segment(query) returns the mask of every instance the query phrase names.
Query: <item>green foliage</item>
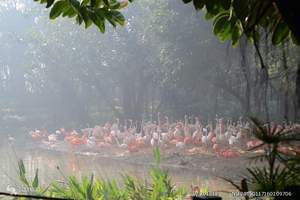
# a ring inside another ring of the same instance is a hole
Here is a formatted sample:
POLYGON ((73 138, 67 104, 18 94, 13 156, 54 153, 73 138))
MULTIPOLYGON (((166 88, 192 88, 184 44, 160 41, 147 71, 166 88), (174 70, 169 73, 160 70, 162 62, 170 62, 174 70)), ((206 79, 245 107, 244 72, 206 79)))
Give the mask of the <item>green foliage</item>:
POLYGON ((294 143, 299 141, 299 132, 283 127, 278 127, 275 125, 269 125, 271 124, 264 125, 255 118, 251 118, 253 123, 255 127, 254 132, 254 136, 261 141, 261 144, 251 149, 252 150, 263 147, 265 152, 264 154, 256 156, 252 158, 255 162, 259 161, 261 162, 265 162, 268 164, 261 167, 257 167, 247 168, 250 175, 249 178, 252 184, 254 191, 283 191, 286 186, 296 185, 300 185, 300 174, 295 169, 297 168, 294 166, 300 166, 299 155, 295 154, 284 153, 280 151, 280 147, 291 147, 296 144, 294 143), (296 162, 287 162, 292 160, 296 162))
POLYGON ((289 28, 288 27, 285 22, 281 22, 277 24, 272 37, 272 43, 277 45, 281 43, 289 36, 290 32, 289 28))
POLYGON ((125 22, 125 18, 119 10, 120 10, 126 7, 128 3, 126 0, 122 2, 118 2, 117 0, 84 0, 80 1, 76 0, 35 0, 42 4, 46 3, 46 8, 51 8, 50 13, 50 19, 55 19, 60 16, 64 17, 75 18, 77 23, 80 25, 84 22, 86 28, 90 27, 93 24, 97 26, 102 33, 106 32, 105 31, 105 22, 108 21, 114 28, 118 25, 124 26, 125 22))
POLYGON ((193 2, 194 6, 196 10, 206 10, 206 19, 212 19, 214 26, 214 34, 223 42, 226 40, 231 40, 234 47, 242 36, 242 35, 246 35, 249 40, 258 40, 260 29, 267 29, 273 33, 272 42, 275 45, 281 44, 290 37, 295 44, 299 45, 299 41, 292 34, 290 29, 280 14, 271 0, 264 1, 260 0, 183 0, 184 3, 188 3, 193 2))
POLYGON ((49 188, 49 194, 54 197, 61 197, 75 199, 86 199, 90 200, 103 199, 124 199, 124 193, 120 187, 119 187, 115 181, 109 181, 95 180, 94 182, 94 178, 93 174, 90 178, 86 177, 86 176, 82 178, 81 182, 75 177, 74 176, 70 176, 67 181, 67 186, 62 186, 55 182, 51 184, 53 185, 49 188))
MULTIPOLYGON (((285 145, 295 145, 295 142, 299 142, 299 132, 283 127, 277 127, 276 125, 266 124, 265 125, 255 118, 251 117, 254 127, 254 133, 255 138, 260 140, 262 143, 249 150, 255 150, 259 148, 264 148, 264 153, 260 155, 252 157, 252 159, 255 163, 259 161, 261 165, 247 168, 248 174, 242 181, 240 185, 235 183, 229 178, 219 177, 232 185, 241 192, 246 192, 250 191, 263 192, 286 191, 286 188, 291 187, 300 187, 300 158, 299 154, 281 153, 279 147, 285 145), (247 180, 250 184, 250 188, 248 188, 247 180)), ((249 200, 249 195, 244 198, 249 200)))
POLYGON ((158 147, 156 147, 153 152, 155 161, 158 166, 160 164, 161 158, 160 151, 158 147))
MULTIPOLYGON (((242 36, 245 35, 251 40, 258 40, 260 28, 269 29, 273 34, 272 41, 275 46, 285 41, 289 38, 296 44, 299 44, 299 38, 295 37, 286 23, 282 18, 281 15, 273 4, 271 0, 264 1, 258 0, 181 0, 186 4, 192 2, 196 10, 206 10, 206 19, 213 20, 215 35, 223 42, 227 40, 231 40, 234 47, 242 36)), ((46 3, 46 8, 51 8, 50 15, 50 19, 54 19, 60 16, 72 18, 75 17, 76 21, 79 25, 84 22, 86 28, 94 24, 98 27, 101 32, 105 33, 105 21, 107 21, 114 27, 125 24, 125 18, 119 10, 127 6, 127 0, 120 2, 116 0, 84 0, 80 1, 76 0, 61 0, 57 1, 53 0, 36 0, 43 4, 46 3)))
POLYGON ((27 182, 26 173, 25 167, 23 161, 24 160, 19 160, 18 163, 19 172, 19 176, 21 181, 25 186, 30 187, 30 185, 28 181, 27 182))
POLYGON ((292 129, 286 128, 283 126, 279 127, 276 125, 271 126, 271 124, 262 125, 262 123, 258 120, 254 118, 251 118, 252 121, 256 128, 253 133, 255 137, 261 141, 262 141, 262 144, 258 146, 258 147, 262 146, 266 144, 270 144, 274 145, 275 150, 277 150, 278 145, 288 145, 290 142, 295 141, 300 141, 299 135, 300 134, 292 129))
POLYGON ((274 174, 273 174, 271 179, 270 177, 270 172, 267 167, 261 167, 263 168, 255 167, 246 169, 248 170, 248 171, 251 175, 250 181, 253 185, 252 186, 255 192, 256 191, 284 191, 284 188, 288 185, 293 185, 294 183, 294 174, 292 174, 287 170, 283 168, 282 168, 278 165, 274 170, 274 174))
MULTIPOLYGON (((80 181, 74 176, 70 176, 64 185, 54 182, 42 192, 33 193, 38 195, 42 194, 46 196, 80 200, 84 199, 89 200, 112 200, 110 199, 119 200, 165 200, 182 199, 186 194, 186 190, 183 188, 176 188, 167 172, 161 169, 159 165, 160 161, 160 153, 159 149, 155 149, 153 153, 157 164, 150 170, 151 183, 147 183, 147 182, 129 175, 123 175, 123 183, 121 187, 116 181, 97 179, 95 180, 93 175, 89 177, 84 176, 80 181)), ((19 160, 20 179, 25 186, 30 187, 25 176, 25 168, 22 160, 19 160)), ((38 171, 37 169, 34 180, 32 183, 32 188, 39 188, 39 191, 43 191, 39 185, 38 176, 38 171)))
POLYGON ((45 194, 48 188, 44 189, 39 185, 39 176, 38 169, 35 170, 35 175, 32 181, 29 180, 26 175, 26 171, 23 160, 19 160, 18 162, 19 178, 21 182, 25 187, 28 194, 32 195, 36 195, 41 196, 45 194))
POLYGON ((126 191, 126 195, 127 199, 137 199, 135 200, 149 199, 151 195, 151 191, 147 183, 144 184, 141 180, 135 178, 129 175, 125 175, 123 178, 124 186, 126 191))
POLYGON ((37 188, 39 184, 38 173, 38 169, 36 169, 35 174, 35 175, 34 179, 32 183, 32 187, 35 189, 37 189, 37 188))

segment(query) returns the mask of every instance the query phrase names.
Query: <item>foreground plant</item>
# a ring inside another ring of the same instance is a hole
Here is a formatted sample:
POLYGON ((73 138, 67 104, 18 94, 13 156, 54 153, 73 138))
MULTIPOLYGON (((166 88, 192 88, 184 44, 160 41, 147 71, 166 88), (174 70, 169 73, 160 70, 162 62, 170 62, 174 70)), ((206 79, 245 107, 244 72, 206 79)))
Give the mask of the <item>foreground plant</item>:
POLYGON ((119 184, 113 180, 109 180, 95 179, 93 175, 89 177, 86 176, 79 180, 74 176, 67 177, 65 184, 54 182, 48 187, 44 189, 39 185, 38 170, 36 172, 33 182, 27 181, 25 168, 22 160, 19 161, 19 177, 24 186, 27 188, 27 192, 38 197, 42 195, 46 196, 49 199, 54 198, 81 200, 148 200, 168 200, 183 199, 186 194, 186 190, 183 188, 176 188, 167 171, 164 171, 160 166, 161 157, 159 149, 157 147, 154 151, 155 164, 150 171, 150 182, 144 181, 136 177, 131 176, 127 174, 123 176, 123 184, 119 184))
POLYGON ((254 136, 261 141, 261 144, 253 148, 252 150, 263 148, 265 153, 264 154, 253 157, 254 161, 266 162, 268 165, 261 167, 253 167, 247 169, 252 176, 251 181, 256 191, 284 191, 285 187, 295 185, 300 185, 300 174, 296 171, 300 165, 299 158, 300 154, 293 149, 297 148, 297 144, 300 140, 298 130, 293 128, 268 124, 264 125, 254 118, 252 118, 253 123, 255 127, 254 132, 254 136))
MULTIPOLYGON (((243 192, 248 192, 248 182, 249 184, 249 190, 254 191, 253 196, 266 193, 273 197, 272 192, 289 192, 291 188, 296 188, 300 189, 300 152, 296 149, 299 149, 300 134, 298 128, 283 126, 267 123, 265 125, 255 118, 251 118, 254 126, 253 131, 253 136, 260 141, 260 144, 248 150, 253 151, 262 148, 264 153, 251 157, 252 161, 257 165, 252 167, 247 168, 248 174, 242 181, 240 186, 236 184, 231 180, 226 178, 222 178, 226 181, 230 183, 240 191, 243 192)), ((289 199, 288 194, 286 196, 283 194, 284 199, 289 199)), ((245 199, 249 199, 249 196, 245 196, 245 199)), ((293 195, 298 195, 295 191, 293 195)), ((275 197, 275 198, 279 199, 282 197, 275 197)), ((291 199, 296 198, 292 196, 291 199)))

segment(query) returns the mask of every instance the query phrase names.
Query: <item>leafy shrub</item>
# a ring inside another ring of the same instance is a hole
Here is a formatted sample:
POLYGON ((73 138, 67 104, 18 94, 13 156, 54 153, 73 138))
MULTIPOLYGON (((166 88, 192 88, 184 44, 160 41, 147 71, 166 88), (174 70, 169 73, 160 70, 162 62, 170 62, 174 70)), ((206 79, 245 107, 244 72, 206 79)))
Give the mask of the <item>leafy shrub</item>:
POLYGON ((81 181, 74 176, 68 177, 64 185, 56 182, 51 183, 49 187, 44 189, 39 185, 38 168, 31 184, 26 177, 26 171, 22 160, 19 161, 19 177, 24 186, 27 188, 28 193, 39 196, 45 196, 81 200, 154 200, 168 200, 183 199, 186 194, 186 190, 183 188, 176 188, 167 172, 160 168, 160 164, 161 156, 158 148, 154 150, 155 165, 151 168, 150 173, 151 181, 148 183, 136 177, 128 175, 123 175, 123 184, 119 185, 115 180, 109 180, 95 179, 92 174, 90 177, 84 176, 81 181))

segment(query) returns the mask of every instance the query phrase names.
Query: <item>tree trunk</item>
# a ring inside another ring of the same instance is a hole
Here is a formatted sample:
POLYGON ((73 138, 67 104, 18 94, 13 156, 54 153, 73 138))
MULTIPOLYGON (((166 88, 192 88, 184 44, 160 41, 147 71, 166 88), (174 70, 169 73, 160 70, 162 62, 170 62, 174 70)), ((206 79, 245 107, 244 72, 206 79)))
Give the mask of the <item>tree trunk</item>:
POLYGON ((297 104, 298 110, 297 108, 298 112, 297 115, 299 115, 300 107, 300 62, 299 60, 298 65, 296 79, 296 92, 297 104))
POLYGON ((240 50, 242 58, 241 59, 241 68, 246 82, 245 95, 245 102, 244 109, 245 115, 249 115, 250 112, 251 114, 251 108, 250 103, 251 95, 250 78, 250 71, 249 66, 247 60, 246 52, 247 48, 247 39, 245 38, 243 38, 240 44, 240 50))
POLYGON ((289 78, 287 62, 286 53, 284 48, 283 46, 282 53, 283 58, 282 62, 284 70, 285 77, 284 88, 284 120, 288 121, 289 119, 289 78))
POLYGON ((123 109, 123 118, 126 119, 133 119, 134 113, 133 109, 134 111, 133 104, 135 95, 134 94, 134 80, 130 78, 126 78, 122 83, 123 103, 122 105, 123 109))

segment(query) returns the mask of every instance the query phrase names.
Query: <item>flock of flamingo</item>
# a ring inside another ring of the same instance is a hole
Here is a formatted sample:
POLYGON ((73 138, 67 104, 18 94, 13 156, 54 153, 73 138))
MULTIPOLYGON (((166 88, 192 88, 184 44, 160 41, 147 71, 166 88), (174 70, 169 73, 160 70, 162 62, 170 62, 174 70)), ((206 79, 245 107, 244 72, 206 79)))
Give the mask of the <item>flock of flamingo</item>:
MULTIPOLYGON (((113 123, 106 123, 102 126, 98 125, 92 128, 86 128, 79 130, 69 130, 62 128, 58 129, 54 133, 50 133, 45 129, 30 131, 30 135, 34 140, 42 142, 42 144, 53 147, 60 142, 64 142, 69 144, 75 148, 82 146, 93 149, 102 148, 117 147, 126 150, 131 153, 141 151, 144 149, 153 147, 168 148, 173 148, 179 151, 192 151, 196 148, 200 148, 213 153, 220 157, 229 158, 237 157, 246 150, 260 144, 260 141, 256 139, 252 136, 252 129, 249 122, 240 120, 235 122, 221 118, 217 118, 214 125, 211 120, 205 125, 196 117, 192 120, 186 116, 183 121, 179 121, 170 123, 168 117, 161 118, 158 114, 158 122, 142 122, 138 131, 137 125, 133 125, 132 120, 128 126, 121 126, 118 119, 113 123)), ((299 128, 300 124, 292 124, 289 128, 299 128)), ((282 151, 291 151, 286 147, 282 147, 282 151)), ((262 148, 256 152, 263 152, 262 148)), ((281 127, 273 125, 275 128, 281 127)))

